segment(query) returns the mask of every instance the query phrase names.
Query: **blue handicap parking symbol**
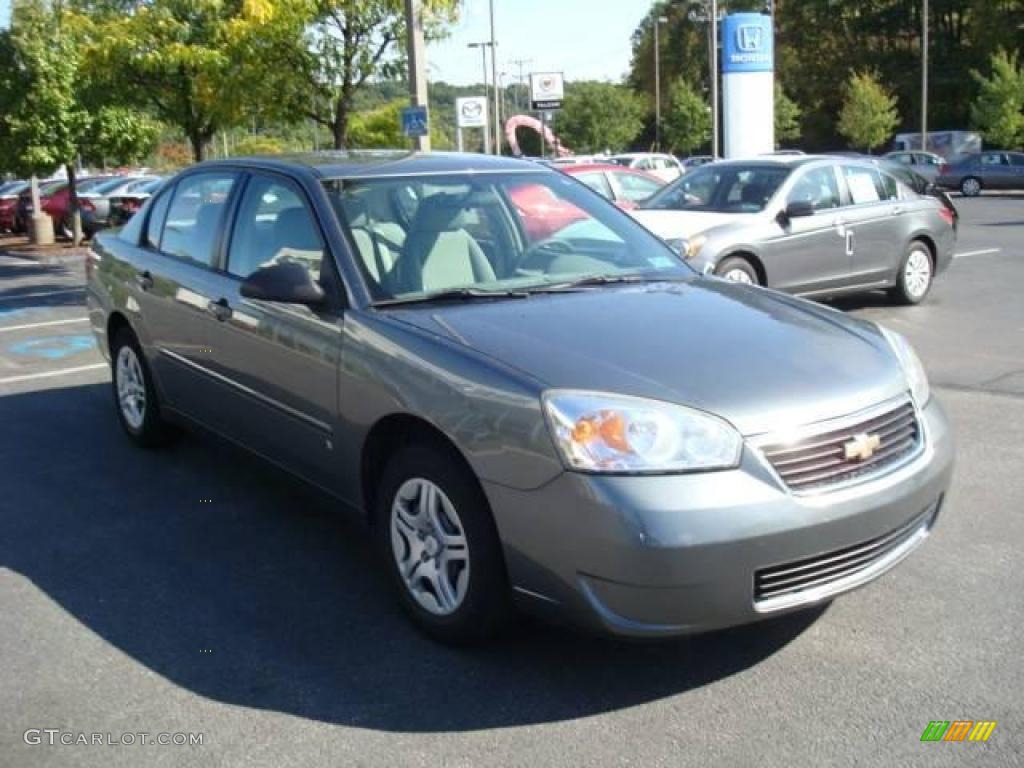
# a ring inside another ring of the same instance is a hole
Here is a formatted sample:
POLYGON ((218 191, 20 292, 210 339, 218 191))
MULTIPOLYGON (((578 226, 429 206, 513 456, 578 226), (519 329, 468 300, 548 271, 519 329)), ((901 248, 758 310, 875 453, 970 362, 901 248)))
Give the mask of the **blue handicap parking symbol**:
POLYGON ((16 355, 28 357, 35 357, 50 360, 57 360, 96 348, 94 336, 83 334, 33 338, 20 341, 7 346, 8 351, 16 355))
POLYGON ((428 125, 428 115, 426 107, 419 106, 405 107, 401 111, 401 126, 403 134, 410 137, 427 135, 429 130, 428 125))

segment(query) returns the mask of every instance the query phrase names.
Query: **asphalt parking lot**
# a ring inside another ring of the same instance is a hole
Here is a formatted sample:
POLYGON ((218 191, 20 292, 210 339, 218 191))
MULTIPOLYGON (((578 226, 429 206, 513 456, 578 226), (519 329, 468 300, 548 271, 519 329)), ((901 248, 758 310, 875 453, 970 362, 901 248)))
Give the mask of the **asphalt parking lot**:
POLYGON ((955 485, 933 537, 893 573, 821 610, 713 635, 642 645, 589 639, 525 620, 494 646, 459 652, 418 636, 401 616, 359 528, 333 512, 330 501, 222 442, 190 435, 162 454, 137 451, 122 437, 114 415, 107 372, 85 323, 82 264, 77 259, 46 264, 0 255, 0 691, 0 766, 491 766, 495 765, 778 766, 862 765, 867 766, 1024 765, 1024 570, 1020 566, 1024 527, 1024 195, 958 200, 963 215, 958 257, 923 306, 890 308, 881 295, 842 300, 836 307, 887 324, 913 340, 957 429, 959 448, 955 485), (202 733, 203 745, 26 745, 27 729, 54 729, 75 734, 202 733), (996 720, 989 743, 921 743, 921 734, 931 720, 996 720))

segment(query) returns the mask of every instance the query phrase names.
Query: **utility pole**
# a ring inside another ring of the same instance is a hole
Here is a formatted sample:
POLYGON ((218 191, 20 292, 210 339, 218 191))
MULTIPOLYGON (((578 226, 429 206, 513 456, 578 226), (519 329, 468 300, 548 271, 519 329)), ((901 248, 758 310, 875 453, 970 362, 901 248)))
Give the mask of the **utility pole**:
POLYGON ((710 95, 712 104, 712 155, 716 160, 719 156, 719 112, 718 89, 718 5, 717 0, 711 0, 711 10, 710 29, 711 91, 710 95))
POLYGON ((517 110, 523 109, 520 99, 524 85, 524 78, 523 71, 526 64, 532 63, 533 59, 512 59, 509 63, 518 67, 518 86, 515 98, 515 103, 517 110))
POLYGON ((928 98, 929 41, 929 0, 923 0, 921 45, 922 49, 922 75, 921 86, 922 90, 921 103, 921 151, 927 151, 928 98))
POLYGON ((661 129, 661 98, 660 75, 660 57, 659 28, 662 23, 667 23, 668 19, 664 16, 657 16, 654 21, 654 60, 655 94, 656 117, 655 124, 655 147, 657 151, 661 151, 660 137, 661 129))
MULTIPOLYGON (((405 0, 405 8, 407 32, 407 50, 410 96, 413 106, 428 107, 428 96, 426 74, 426 63, 422 8, 422 0, 405 0)), ((430 151, 430 139, 428 135, 413 137, 414 148, 419 151, 430 151)), ((430 117, 428 112, 428 126, 430 117)))
POLYGON ((494 4, 494 0, 490 0, 489 5, 490 33, 491 59, 491 78, 494 91, 493 97, 494 151, 495 155, 501 155, 501 115, 499 89, 496 60, 496 49, 497 43, 495 35, 494 4))

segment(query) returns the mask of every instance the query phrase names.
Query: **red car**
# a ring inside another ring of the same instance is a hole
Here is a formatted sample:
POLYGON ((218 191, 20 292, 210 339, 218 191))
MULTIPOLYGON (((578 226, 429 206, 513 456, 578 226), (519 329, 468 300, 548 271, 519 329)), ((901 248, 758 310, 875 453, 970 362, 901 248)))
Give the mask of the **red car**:
POLYGON ((13 181, 0 184, 0 232, 17 232, 16 217, 19 194, 29 185, 25 181, 13 181))
POLYGON ((620 207, 627 210, 635 208, 641 203, 667 184, 663 179, 645 172, 613 164, 583 164, 560 167, 563 172, 573 176, 586 185, 614 202, 620 207))
MULTIPOLYGON (((570 175, 624 209, 631 209, 663 187, 665 182, 658 178, 644 172, 609 164, 561 165, 558 170, 570 175)), ((511 190, 511 197, 522 219, 529 238, 534 242, 545 239, 572 223, 590 217, 564 200, 556 199, 547 187, 534 184, 525 184, 511 190)))
MULTIPOLYGON (((53 190, 40 200, 41 209, 53 219, 55 232, 62 237, 70 238, 72 234, 72 220, 70 210, 70 185, 66 183, 53 190)), ((76 180, 76 187, 79 195, 113 178, 108 175, 83 178, 76 180)))

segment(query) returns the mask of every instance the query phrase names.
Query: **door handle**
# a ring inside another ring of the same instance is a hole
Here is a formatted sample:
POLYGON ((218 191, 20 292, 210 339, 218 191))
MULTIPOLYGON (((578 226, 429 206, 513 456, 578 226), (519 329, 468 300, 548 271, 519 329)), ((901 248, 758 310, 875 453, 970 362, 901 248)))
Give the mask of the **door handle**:
POLYGON ((903 207, 901 206, 897 206, 892 208, 890 213, 894 216, 903 213, 903 207))
POLYGON ((136 275, 135 280, 138 287, 143 291, 148 291, 152 289, 154 282, 152 275, 147 269, 141 273, 136 275))
POLYGON ((854 253, 854 231, 847 231, 846 236, 846 255, 851 257, 854 253))
POLYGON ((215 301, 209 301, 206 307, 206 311, 217 320, 222 322, 228 319, 232 316, 232 310, 228 303, 226 298, 221 298, 215 301))

